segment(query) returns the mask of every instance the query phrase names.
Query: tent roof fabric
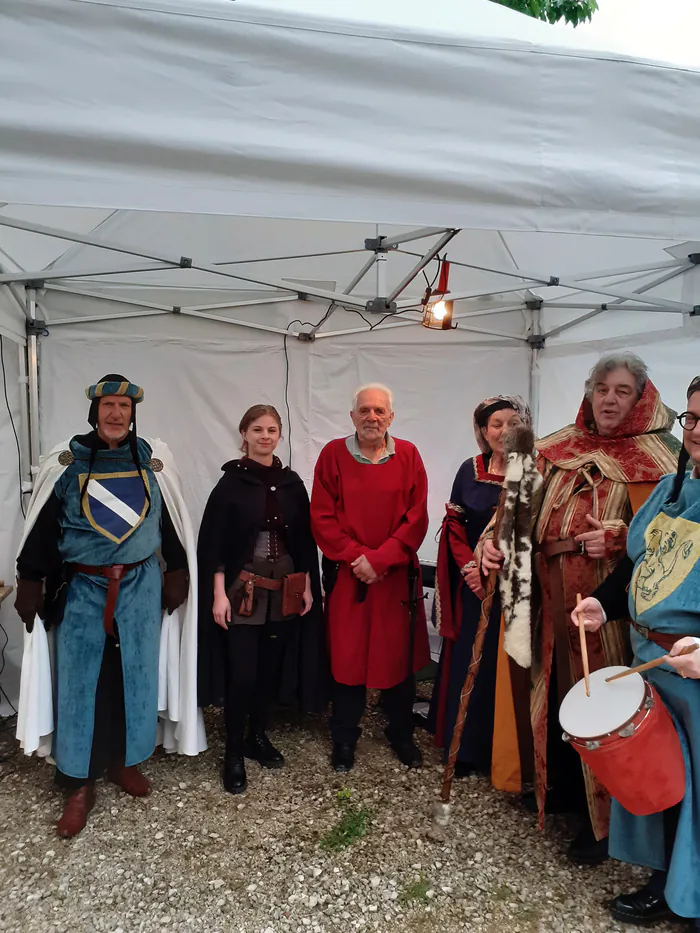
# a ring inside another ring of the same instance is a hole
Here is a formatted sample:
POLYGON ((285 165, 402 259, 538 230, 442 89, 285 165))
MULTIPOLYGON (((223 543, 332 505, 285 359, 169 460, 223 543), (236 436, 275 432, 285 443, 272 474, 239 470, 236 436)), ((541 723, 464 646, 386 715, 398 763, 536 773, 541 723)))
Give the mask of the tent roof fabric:
POLYGON ((593 51, 580 40, 482 0, 425 3, 407 19, 400 3, 300 0, 296 3, 159 0, 5 0, 0 11, 0 82, 6 90, 0 117, 0 199, 17 203, 516 230, 533 230, 681 239, 695 236, 700 208, 700 177, 695 170, 700 117, 696 103, 700 72, 593 51))

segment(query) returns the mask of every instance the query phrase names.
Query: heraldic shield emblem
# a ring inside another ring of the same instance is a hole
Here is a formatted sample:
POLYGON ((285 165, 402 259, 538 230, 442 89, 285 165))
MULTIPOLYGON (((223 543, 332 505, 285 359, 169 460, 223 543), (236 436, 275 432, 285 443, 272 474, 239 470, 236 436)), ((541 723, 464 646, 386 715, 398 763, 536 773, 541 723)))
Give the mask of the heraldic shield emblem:
MULTIPOLYGON (((116 544, 120 544, 129 537, 144 519, 148 506, 144 485, 148 485, 148 476, 144 473, 142 478, 137 471, 107 473, 92 473, 89 480, 87 496, 84 501, 85 514, 92 527, 101 534, 116 544)), ((81 491, 87 478, 87 473, 79 477, 81 491)))

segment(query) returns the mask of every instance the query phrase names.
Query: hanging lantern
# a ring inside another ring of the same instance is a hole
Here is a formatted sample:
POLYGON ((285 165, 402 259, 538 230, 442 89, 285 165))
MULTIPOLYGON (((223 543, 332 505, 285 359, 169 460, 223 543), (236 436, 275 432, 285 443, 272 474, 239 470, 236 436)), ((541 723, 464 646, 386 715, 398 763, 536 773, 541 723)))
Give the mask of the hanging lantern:
POLYGON ((424 312, 422 324, 429 329, 448 330, 452 328, 453 306, 453 301, 445 298, 445 295, 449 293, 449 281, 450 263, 446 260, 441 260, 438 285, 433 292, 428 288, 423 300, 424 312))

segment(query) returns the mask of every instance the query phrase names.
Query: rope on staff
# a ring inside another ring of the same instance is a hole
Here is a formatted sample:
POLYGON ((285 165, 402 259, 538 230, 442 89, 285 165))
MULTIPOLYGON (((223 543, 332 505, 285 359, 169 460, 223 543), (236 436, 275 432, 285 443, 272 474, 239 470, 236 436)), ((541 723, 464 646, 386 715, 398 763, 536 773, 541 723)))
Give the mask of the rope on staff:
MULTIPOLYGON (((439 799, 434 809, 434 825, 445 826, 448 818, 449 803, 454 776, 455 764, 459 750, 469 702, 479 670, 483 653, 483 648, 497 586, 498 574, 493 569, 486 580, 478 625, 474 640, 471 658, 460 696, 460 701, 449 750, 439 799)), ((502 529, 507 538, 514 520, 522 485, 525 480, 527 460, 531 461, 535 474, 539 479, 533 459, 534 439, 530 425, 519 425, 504 437, 504 448, 508 458, 505 480, 501 492, 494 522, 493 540, 497 544, 504 544, 500 541, 502 529)), ((530 524, 530 516, 526 513, 528 528, 530 524)))
MULTIPOLYGON (((444 773, 440 799, 444 803, 449 803, 454 776, 455 764, 459 750, 469 702, 483 654, 483 647, 497 585, 497 572, 491 571, 486 582, 479 621, 472 650, 472 655, 460 696, 460 701, 444 773)), ((498 540, 505 496, 502 490, 499 503, 494 532, 494 541, 498 540)))

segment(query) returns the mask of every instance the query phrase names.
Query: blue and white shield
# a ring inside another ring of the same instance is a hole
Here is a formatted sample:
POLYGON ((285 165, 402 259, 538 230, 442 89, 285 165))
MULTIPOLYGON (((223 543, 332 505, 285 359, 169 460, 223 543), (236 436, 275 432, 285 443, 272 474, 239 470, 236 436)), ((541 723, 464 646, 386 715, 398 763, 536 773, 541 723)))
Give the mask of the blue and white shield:
MULTIPOLYGON (((85 514, 92 527, 101 534, 117 544, 121 544, 141 523, 146 515, 148 504, 143 483, 149 484, 147 474, 143 478, 135 471, 102 474, 94 473, 90 476, 87 495, 84 501, 85 514)), ((88 475, 84 474, 81 478, 81 489, 88 475)))

